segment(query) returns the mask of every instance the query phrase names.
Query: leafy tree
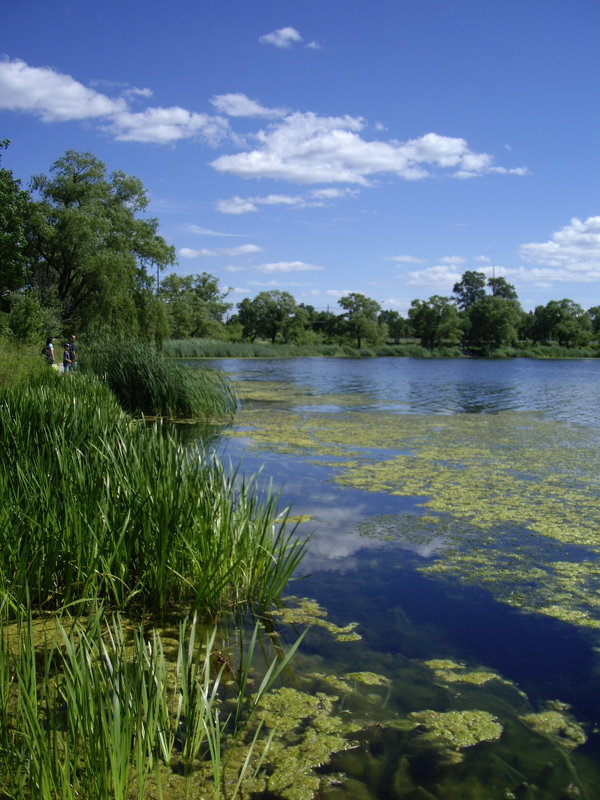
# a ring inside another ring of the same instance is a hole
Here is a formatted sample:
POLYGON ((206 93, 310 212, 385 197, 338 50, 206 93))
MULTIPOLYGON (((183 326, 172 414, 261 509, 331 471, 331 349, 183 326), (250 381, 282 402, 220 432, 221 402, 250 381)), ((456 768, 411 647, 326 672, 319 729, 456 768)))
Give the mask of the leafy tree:
POLYGON ((595 306, 588 309, 587 313, 590 318, 592 325, 592 332, 594 336, 598 337, 600 334, 600 306, 595 306))
POLYGON ((507 282, 505 278, 501 277, 493 277, 488 279, 487 285, 490 287, 492 295, 495 297, 499 297, 508 300, 517 300, 518 296, 515 287, 511 284, 507 282))
POLYGON ((408 315, 415 335, 419 337, 423 346, 430 349, 446 344, 455 345, 460 343, 462 334, 462 324, 460 316, 455 304, 448 298, 436 295, 430 297, 428 301, 413 300, 408 315))
POLYGON ((584 346, 589 343, 593 332, 591 316, 579 305, 568 299, 564 299, 559 301, 551 300, 544 306, 537 306, 534 311, 531 326, 531 336, 534 341, 548 343, 552 341, 557 341, 559 345, 566 347, 584 346))
MULTIPOLYGON (((10 309, 10 296, 12 292, 23 289, 28 283, 28 260, 26 250, 26 220, 30 210, 31 200, 28 194, 20 188, 20 181, 13 177, 12 171, 0 167, 0 310, 7 313, 10 309)), ((8 148, 9 140, 0 140, 0 150, 8 148)))
POLYGON ((375 343, 384 340, 387 334, 387 328, 378 323, 378 314, 382 310, 378 302, 359 293, 350 293, 338 299, 338 303, 345 312, 341 316, 344 322, 344 329, 355 339, 357 348, 360 349, 363 339, 365 339, 370 343, 375 343))
POLYGON ((498 295, 488 295, 473 304, 468 311, 468 324, 465 338, 470 347, 482 353, 488 354, 499 348, 516 344, 522 316, 522 309, 516 299, 507 299, 498 295))
POLYGON ((485 274, 480 272, 468 270, 464 273, 460 282, 454 283, 453 292, 456 296, 456 302, 458 306, 462 311, 466 311, 472 305, 486 296, 485 288, 486 284, 485 274))
POLYGON ((409 332, 407 321, 403 319, 399 312, 394 310, 382 310, 379 316, 379 322, 387 325, 389 336, 393 339, 395 343, 398 343, 400 339, 407 336, 409 332))
POLYGON ((58 301, 63 325, 93 331, 108 327, 115 331, 137 332, 138 324, 135 299, 136 292, 146 291, 151 279, 148 268, 162 269, 175 262, 174 251, 157 233, 158 220, 139 218, 149 202, 141 180, 116 171, 107 176, 105 165, 93 155, 70 150, 53 164, 49 176, 41 175, 32 179, 31 192, 36 203, 28 223, 29 250, 32 260, 32 278, 45 306, 58 301))
POLYGON ((218 338, 223 335, 223 315, 233 306, 225 301, 229 290, 221 291, 218 278, 208 273, 204 272, 198 275, 183 276, 172 274, 163 279, 160 288, 160 296, 164 301, 170 325, 170 335, 175 338, 202 337, 218 338))
POLYGON ((258 337, 267 338, 274 344, 278 335, 282 333, 284 340, 290 331, 291 321, 297 311, 296 301, 290 293, 283 291, 273 290, 259 293, 253 300, 245 298, 238 305, 238 319, 242 326, 244 338, 253 341, 258 337))

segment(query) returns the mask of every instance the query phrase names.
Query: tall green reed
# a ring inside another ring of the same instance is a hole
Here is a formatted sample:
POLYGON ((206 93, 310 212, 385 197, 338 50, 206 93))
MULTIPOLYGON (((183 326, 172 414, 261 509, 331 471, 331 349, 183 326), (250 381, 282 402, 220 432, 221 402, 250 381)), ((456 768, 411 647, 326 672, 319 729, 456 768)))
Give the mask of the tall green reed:
POLYGON ((140 413, 151 416, 184 417, 206 419, 219 419, 231 417, 235 410, 235 399, 230 385, 221 373, 206 369, 190 369, 175 364, 153 346, 136 340, 117 340, 94 343, 93 347, 86 348, 81 357, 81 368, 100 377, 116 395, 123 408, 134 414, 140 413))
POLYGON ((36 606, 50 608, 88 597, 103 597, 113 604, 135 604, 155 610, 184 602, 209 617, 223 610, 270 606, 297 567, 303 555, 304 543, 296 538, 294 529, 278 511, 276 495, 260 496, 255 481, 243 479, 219 461, 127 418, 102 382, 81 375, 78 379, 42 380, 27 387, 16 387, 0 392, 0 581, 17 602, 23 603, 27 595, 36 606))
MULTIPOLYGON (((83 796, 94 800, 138 800, 146 796, 149 782, 158 781, 159 792, 179 774, 178 785, 185 796, 196 796, 200 784, 203 797, 210 793, 215 800, 236 800, 245 781, 259 772, 272 738, 252 721, 254 712, 292 656, 296 645, 281 658, 271 657, 257 692, 249 692, 248 661, 237 671, 243 678, 232 682, 226 672, 214 628, 202 629, 195 619, 180 622, 177 650, 172 659, 167 658, 160 633, 140 624, 132 628, 116 616, 108 624, 99 606, 82 621, 62 615, 40 635, 29 614, 20 615, 10 629, 2 627, 0 641, 0 660, 12 677, 8 686, 9 700, 3 735, 11 746, 0 750, 0 792, 14 800, 74 800, 83 796), (244 707, 243 718, 226 709, 244 707)), ((252 657, 257 636, 256 628, 246 657, 252 657)))

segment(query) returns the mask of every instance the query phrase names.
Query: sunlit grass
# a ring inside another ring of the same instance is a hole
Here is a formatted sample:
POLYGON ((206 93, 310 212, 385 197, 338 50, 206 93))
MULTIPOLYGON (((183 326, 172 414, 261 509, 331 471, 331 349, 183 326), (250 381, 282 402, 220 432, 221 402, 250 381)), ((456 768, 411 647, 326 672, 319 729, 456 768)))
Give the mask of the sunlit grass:
POLYGON ((18 604, 29 598, 33 604, 48 609, 86 597, 102 597, 113 604, 131 604, 157 609, 182 602, 210 617, 225 609, 270 605, 301 560, 303 546, 278 510, 275 495, 259 495, 254 479, 245 480, 197 448, 188 448, 142 424, 133 422, 120 408, 109 390, 98 379, 84 376, 56 379, 51 374, 28 386, 4 389, 0 394, 0 581, 18 604))
POLYGON ((202 420, 230 418, 235 410, 235 399, 230 385, 222 373, 206 369, 193 370, 177 365, 154 347, 139 341, 117 341, 111 342, 97 342, 85 349, 80 359, 81 368, 86 372, 99 376, 115 394, 123 408, 132 413, 156 416, 197 418, 202 420))

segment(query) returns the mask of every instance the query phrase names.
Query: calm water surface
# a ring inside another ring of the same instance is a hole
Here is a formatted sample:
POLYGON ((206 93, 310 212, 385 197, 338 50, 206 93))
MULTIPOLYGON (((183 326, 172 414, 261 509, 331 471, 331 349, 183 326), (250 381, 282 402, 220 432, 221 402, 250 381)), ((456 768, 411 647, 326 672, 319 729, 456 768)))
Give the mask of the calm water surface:
MULTIPOLYGON (((462 763, 448 766, 403 734, 385 731, 365 737, 357 754, 340 757, 334 765, 352 777, 352 789, 333 789, 325 796, 333 798, 540 798, 548 800, 575 797, 600 798, 597 725, 600 721, 598 638, 596 631, 537 614, 524 612, 498 601, 484 587, 422 574, 418 568, 442 556, 444 540, 389 542, 360 536, 359 524, 376 516, 422 513, 422 498, 359 490, 334 483, 331 467, 263 445, 257 452, 250 431, 247 438, 222 437, 216 449, 251 473, 261 466, 263 478, 282 490, 282 505, 290 504, 295 514, 311 514, 311 544, 302 569, 309 576, 291 587, 294 594, 316 598, 336 624, 358 621, 362 642, 344 645, 308 639, 301 658, 335 673, 364 669, 387 675, 393 684, 387 712, 397 716, 428 708, 440 711, 482 707, 504 719, 506 727, 500 741, 465 749, 462 763), (588 744, 577 749, 561 748, 554 737, 535 736, 517 721, 519 713, 546 710, 548 701, 567 703, 586 730, 588 744), (421 665, 431 658, 453 659, 469 668, 492 670, 513 686, 510 700, 500 682, 493 687, 440 686, 421 665)), ((583 431, 597 452, 600 441, 600 360, 448 360, 307 358, 286 360, 216 360, 208 363, 238 382, 261 382, 276 389, 267 399, 251 402, 252 408, 265 415, 283 410, 336 415, 351 396, 354 410, 403 415, 478 415, 526 412, 583 431)), ((539 544, 539 557, 555 562, 565 560, 565 547, 549 539, 539 544)), ((582 558, 573 546, 567 559, 582 558)))

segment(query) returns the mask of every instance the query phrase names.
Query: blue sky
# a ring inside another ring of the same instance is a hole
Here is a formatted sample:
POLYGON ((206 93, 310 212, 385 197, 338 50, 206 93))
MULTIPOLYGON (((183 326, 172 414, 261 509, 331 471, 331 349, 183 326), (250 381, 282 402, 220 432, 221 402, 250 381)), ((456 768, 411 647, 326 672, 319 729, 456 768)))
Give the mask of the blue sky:
POLYGON ((26 184, 31 175, 44 172, 69 148, 95 153, 109 168, 141 177, 150 197, 149 213, 160 220, 160 233, 177 249, 179 274, 211 273, 232 290, 229 299, 234 303, 268 289, 288 290, 300 302, 336 311, 340 295, 359 291, 406 315, 412 299, 451 294, 453 285, 467 268, 504 276, 515 285, 524 308, 567 297, 587 308, 600 302, 600 3, 596 0, 376 0, 107 0, 103 2, 20 0, 3 13, 0 34, 0 137, 12 140, 1 162, 26 184))

